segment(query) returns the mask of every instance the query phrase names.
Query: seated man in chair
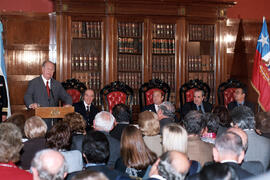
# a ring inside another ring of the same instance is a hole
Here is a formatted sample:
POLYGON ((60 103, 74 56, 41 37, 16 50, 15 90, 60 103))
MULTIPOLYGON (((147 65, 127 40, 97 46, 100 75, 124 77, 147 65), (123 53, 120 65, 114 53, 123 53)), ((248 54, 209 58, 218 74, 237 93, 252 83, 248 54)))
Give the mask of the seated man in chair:
POLYGON ((157 113, 158 109, 159 109, 159 105, 164 101, 164 96, 162 92, 158 90, 157 90, 153 92, 153 104, 151 104, 145 107, 143 111, 149 111, 157 113))
POLYGON ((204 95, 204 91, 200 89, 196 89, 194 92, 194 96, 193 101, 185 103, 183 107, 182 108, 182 117, 184 117, 189 111, 193 110, 197 110, 203 113, 210 112, 212 111, 212 104, 211 104, 207 102, 203 101, 205 97, 204 95))

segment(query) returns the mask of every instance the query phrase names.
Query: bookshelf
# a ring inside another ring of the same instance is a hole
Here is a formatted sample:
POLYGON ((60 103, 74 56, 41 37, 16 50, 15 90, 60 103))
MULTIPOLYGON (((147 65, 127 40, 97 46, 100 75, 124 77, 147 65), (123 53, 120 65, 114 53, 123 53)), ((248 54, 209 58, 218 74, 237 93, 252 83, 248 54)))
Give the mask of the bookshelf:
POLYGON ((209 85, 211 89, 210 100, 211 103, 215 103, 215 65, 214 61, 215 53, 215 45, 214 41, 215 33, 215 24, 188 24, 188 31, 187 54, 186 62, 187 74, 187 80, 197 79, 201 80, 209 85))
POLYGON ((102 60, 101 56, 102 42, 102 21, 80 21, 76 20, 71 22, 71 36, 72 34, 71 43, 71 77, 79 80, 85 84, 89 88, 93 89, 95 92, 95 98, 94 103, 99 106, 100 105, 100 99, 99 92, 101 88, 101 64, 102 60))
POLYGON ((152 79, 160 79, 170 85, 171 91, 171 95, 170 99, 171 103, 176 101, 176 96, 175 91, 176 93, 175 74, 175 24, 159 24, 153 23, 152 26, 152 79))
POLYGON ((117 55, 117 80, 124 82, 133 89, 134 93, 133 102, 134 105, 139 105, 139 95, 138 91, 142 83, 142 51, 143 23, 137 22, 118 22, 117 25, 118 39, 117 44, 118 42, 117 55))

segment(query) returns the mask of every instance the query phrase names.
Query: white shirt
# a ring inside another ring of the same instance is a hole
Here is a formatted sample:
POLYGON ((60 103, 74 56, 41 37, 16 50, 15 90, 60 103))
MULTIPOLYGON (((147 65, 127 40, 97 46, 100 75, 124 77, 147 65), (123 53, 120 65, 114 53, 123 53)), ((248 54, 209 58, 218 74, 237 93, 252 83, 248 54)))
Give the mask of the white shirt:
POLYGON ((86 110, 87 112, 87 106, 89 106, 89 110, 90 112, 91 104, 89 105, 84 101, 83 100, 84 104, 86 110))
POLYGON ((154 104, 154 106, 157 113, 159 109, 159 105, 154 104))
POLYGON ((41 75, 43 81, 45 85, 46 88, 47 84, 47 81, 49 81, 48 84, 49 88, 51 88, 51 79, 47 80, 42 76, 44 75, 41 75))

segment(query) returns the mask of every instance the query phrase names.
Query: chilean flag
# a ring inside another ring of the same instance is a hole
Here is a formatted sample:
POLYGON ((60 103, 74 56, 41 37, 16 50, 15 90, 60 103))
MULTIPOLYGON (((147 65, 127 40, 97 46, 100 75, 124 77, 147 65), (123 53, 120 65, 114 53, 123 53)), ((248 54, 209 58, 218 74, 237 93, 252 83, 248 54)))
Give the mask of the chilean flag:
POLYGON ((259 95, 258 103, 260 104, 261 108, 265 111, 270 111, 270 55, 269 36, 265 17, 263 17, 263 24, 262 29, 257 42, 257 46, 255 55, 254 60, 253 68, 252 81, 251 83, 253 87, 259 95))

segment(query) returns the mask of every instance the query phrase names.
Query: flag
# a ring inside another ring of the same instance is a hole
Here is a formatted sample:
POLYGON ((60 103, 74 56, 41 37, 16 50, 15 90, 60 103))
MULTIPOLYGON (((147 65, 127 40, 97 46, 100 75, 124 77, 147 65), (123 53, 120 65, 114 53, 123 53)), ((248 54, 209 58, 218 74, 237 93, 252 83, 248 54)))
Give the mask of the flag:
POLYGON ((259 95, 258 102, 263 110, 266 111, 270 111, 270 53, 269 36, 266 21, 264 16, 263 18, 263 22, 262 29, 257 42, 257 46, 255 54, 253 68, 252 81, 251 83, 253 87, 259 95))
POLYGON ((2 75, 4 77, 6 89, 8 105, 8 112, 7 116, 9 117, 11 115, 11 111, 9 97, 8 85, 7 81, 7 77, 5 65, 4 56, 4 51, 3 40, 2 36, 3 28, 2 22, 0 20, 0 75, 2 75))

